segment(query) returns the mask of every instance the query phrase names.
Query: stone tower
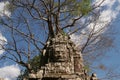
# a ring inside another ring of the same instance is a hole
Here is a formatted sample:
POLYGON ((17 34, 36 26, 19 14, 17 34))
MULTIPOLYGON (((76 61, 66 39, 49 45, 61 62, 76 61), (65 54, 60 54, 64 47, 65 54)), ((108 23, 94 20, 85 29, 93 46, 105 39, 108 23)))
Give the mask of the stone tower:
MULTIPOLYGON (((81 54, 77 49, 75 45, 70 39, 69 37, 60 33, 58 34, 53 38, 50 38, 47 43, 45 49, 43 50, 43 54, 41 60, 41 67, 39 71, 35 74, 29 74, 29 80, 90 80, 87 74, 85 69, 84 68, 82 56, 81 54)), ((94 79, 93 80, 97 80, 98 79, 94 79)), ((92 80, 92 79, 91 77, 91 80, 92 80)))

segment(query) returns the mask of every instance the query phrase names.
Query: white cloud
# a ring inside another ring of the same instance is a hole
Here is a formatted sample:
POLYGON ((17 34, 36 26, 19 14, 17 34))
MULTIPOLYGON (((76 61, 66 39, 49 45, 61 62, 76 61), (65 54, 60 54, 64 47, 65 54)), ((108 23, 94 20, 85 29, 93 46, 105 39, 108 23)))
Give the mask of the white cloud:
POLYGON ((19 76, 17 75, 20 75, 20 67, 19 69, 18 65, 9 65, 11 66, 7 66, 0 68, 0 78, 4 78, 6 80, 17 80, 15 79, 19 76))
MULTIPOLYGON (((101 6, 104 8, 106 8, 102 10, 99 17, 96 22, 92 22, 89 26, 86 26, 88 27, 84 29, 83 28, 82 33, 87 34, 89 34, 90 31, 94 29, 92 28, 95 27, 94 32, 95 32, 101 29, 116 19, 118 14, 120 13, 120 0, 104 0, 104 2, 101 6)), ((76 42, 77 45, 81 45, 85 43, 86 39, 86 35, 77 34, 79 35, 73 34, 71 37, 74 42, 76 42)), ((94 0, 97 2, 93 2, 98 4, 103 0, 94 0)), ((105 30, 100 33, 98 34, 100 34, 106 31, 108 29, 103 29, 105 30)))
POLYGON ((71 37, 71 39, 76 45, 77 46, 81 47, 86 41, 84 40, 88 38, 87 37, 86 35, 82 36, 74 34, 73 34, 69 37, 71 37), (84 37, 84 38, 83 39, 83 37, 84 37))
POLYGON ((0 2, 0 14, 1 18, 3 16, 8 16, 8 17, 12 14, 8 11, 7 7, 9 4, 9 2, 7 1, 2 1, 4 2, 0 2))
POLYGON ((7 40, 1 33, 0 31, 0 56, 4 51, 5 50, 1 47, 4 46, 7 42, 7 40))
POLYGON ((108 8, 112 8, 112 7, 117 0, 104 0, 103 4, 102 5, 102 6, 106 6, 107 4, 108 8))
MULTIPOLYGON (((9 4, 9 2, 7 1, 1 1, 0 4, 0 18, 6 16, 10 17, 11 13, 9 12, 7 8, 9 4)), ((5 45, 7 41, 5 37, 3 36, 1 32, 0 33, 0 55, 5 51, 2 49, 2 45, 3 47, 5 45)))
MULTIPOLYGON (((4 78, 6 80, 16 80, 16 76, 17 78, 19 74, 20 76, 20 67, 19 69, 18 65, 11 65, 9 66, 4 66, 1 68, 0 69, 0 78, 4 78)), ((11 13, 10 11, 9 13, 9 10, 7 8, 9 4, 9 2, 7 1, 4 1, 0 2, 0 18, 4 17, 5 16, 10 17, 11 13)), ((4 53, 4 49, 1 47, 3 46, 7 43, 7 39, 3 36, 1 30, 0 31, 0 55, 4 53)))
MULTIPOLYGON (((117 15, 119 14, 119 11, 120 11, 120 2, 118 3, 119 5, 117 5, 115 6, 115 5, 117 1, 120 1, 120 0, 105 0, 102 5, 101 5, 103 8, 106 8, 103 11, 102 10, 98 19, 95 23, 94 22, 92 23, 88 26, 89 29, 93 29, 93 25, 96 24, 95 26, 95 30, 94 31, 100 30, 101 28, 105 27, 107 24, 109 24, 111 21, 113 21, 114 19, 116 19, 117 15), (97 24, 96 23, 97 23, 97 24)), ((97 1, 97 0, 96 0, 97 1)))

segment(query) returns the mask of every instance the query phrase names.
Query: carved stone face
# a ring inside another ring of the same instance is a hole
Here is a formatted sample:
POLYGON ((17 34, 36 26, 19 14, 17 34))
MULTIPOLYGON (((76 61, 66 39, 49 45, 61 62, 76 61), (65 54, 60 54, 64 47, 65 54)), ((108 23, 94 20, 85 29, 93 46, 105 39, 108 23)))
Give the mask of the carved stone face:
POLYGON ((48 52, 50 56, 48 57, 50 57, 50 61, 55 62, 62 62, 67 60, 68 58, 68 54, 67 56, 68 53, 64 51, 58 51, 60 50, 56 51, 53 49, 48 52))
POLYGON ((56 61, 66 61, 67 60, 67 56, 65 52, 59 52, 59 51, 55 53, 54 58, 55 56, 56 61))
POLYGON ((67 60, 68 60, 68 58, 69 54, 67 45, 68 43, 67 44, 68 37, 66 37, 60 34, 59 33, 56 37, 51 40, 51 45, 49 47, 49 52, 48 52, 50 55, 50 61, 57 62, 63 62, 67 60))

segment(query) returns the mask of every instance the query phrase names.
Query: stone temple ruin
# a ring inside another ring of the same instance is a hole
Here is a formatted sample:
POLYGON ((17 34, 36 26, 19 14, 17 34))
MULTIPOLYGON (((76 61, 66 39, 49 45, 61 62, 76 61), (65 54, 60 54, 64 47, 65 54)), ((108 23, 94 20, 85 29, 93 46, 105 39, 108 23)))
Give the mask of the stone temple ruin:
POLYGON ((43 54, 41 60, 41 67, 39 71, 38 72, 29 74, 29 80, 99 80, 95 77, 97 76, 94 74, 90 77, 88 76, 83 64, 83 61, 81 53, 78 51, 75 45, 70 39, 69 37, 60 33, 58 34, 53 38, 50 38, 47 43, 46 46, 47 47, 43 50, 43 54))

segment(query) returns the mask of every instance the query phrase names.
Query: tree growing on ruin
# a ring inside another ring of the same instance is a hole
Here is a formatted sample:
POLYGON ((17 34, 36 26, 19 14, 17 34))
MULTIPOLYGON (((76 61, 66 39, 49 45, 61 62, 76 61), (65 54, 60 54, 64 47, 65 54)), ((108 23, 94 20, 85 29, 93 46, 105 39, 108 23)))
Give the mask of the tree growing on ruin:
POLYGON ((100 1, 93 4, 92 5, 92 0, 10 0, 9 3, 8 8, 11 12, 11 16, 6 16, 2 18, 0 22, 3 27, 6 31, 6 35, 5 35, 7 39, 6 45, 1 45, 5 52, 6 53, 2 54, 1 59, 9 59, 19 64, 27 69, 30 74, 32 71, 33 65, 29 64, 30 61, 36 56, 43 53, 43 49, 45 48, 46 43, 48 39, 54 37, 57 33, 62 33, 69 36, 73 37, 75 37, 70 35, 83 35, 86 37, 85 38, 81 44, 82 45, 77 45, 84 56, 87 62, 90 56, 91 55, 96 58, 96 56, 101 55, 97 53, 94 52, 105 47, 111 45, 109 41, 111 41, 112 40, 106 37, 102 35, 105 35, 103 34, 99 34, 102 33, 109 25, 108 23, 104 26, 102 26, 102 24, 100 29, 96 29, 96 25, 98 24, 97 20, 99 19, 99 13, 100 13, 99 9, 100 5, 104 2, 104 0, 100 0, 100 1), (108 42, 105 42, 107 38, 108 42), (93 53, 93 54, 89 54, 89 53, 93 53))

